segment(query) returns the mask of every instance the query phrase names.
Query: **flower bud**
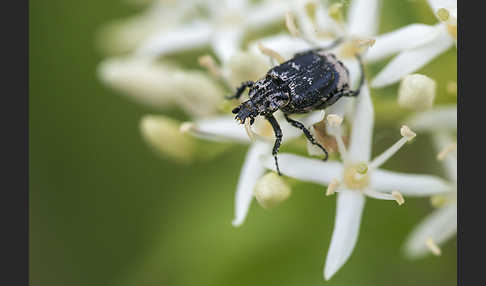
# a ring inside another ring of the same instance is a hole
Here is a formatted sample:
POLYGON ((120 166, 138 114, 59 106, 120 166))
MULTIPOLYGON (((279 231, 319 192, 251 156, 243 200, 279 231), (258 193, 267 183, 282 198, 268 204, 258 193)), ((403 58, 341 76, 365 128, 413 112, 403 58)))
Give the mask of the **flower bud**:
POLYGON ((269 172, 262 177, 258 180, 255 187, 254 192, 256 199, 261 206, 266 209, 275 207, 276 206, 287 199, 290 196, 291 190, 289 186, 286 183, 280 176, 273 172, 269 172))
POLYGON ((180 125, 177 121, 165 116, 160 116, 146 115, 141 119, 140 128, 142 135, 146 142, 162 155, 167 156, 175 160, 183 162, 188 162, 193 158, 193 154, 195 150, 195 144, 194 139, 187 134, 180 132, 180 125))
POLYGON ((257 80, 261 77, 266 74, 270 66, 267 59, 263 56, 252 52, 239 52, 232 56, 229 61, 227 66, 228 70, 228 78, 231 85, 236 86, 240 86, 242 82, 250 80, 257 80))
POLYGON ((424 75, 418 74, 412 74, 404 77, 400 85, 398 92, 398 102, 400 106, 409 109, 418 111, 419 110, 425 110, 432 107, 435 98, 436 90, 436 81, 424 75))

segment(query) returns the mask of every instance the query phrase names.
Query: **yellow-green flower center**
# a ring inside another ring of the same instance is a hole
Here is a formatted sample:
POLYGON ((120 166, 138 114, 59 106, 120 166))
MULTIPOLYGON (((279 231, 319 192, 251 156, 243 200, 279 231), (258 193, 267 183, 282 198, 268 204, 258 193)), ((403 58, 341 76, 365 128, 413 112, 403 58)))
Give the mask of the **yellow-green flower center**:
POLYGON ((349 188, 355 190, 362 190, 369 186, 369 174, 367 164, 363 163, 356 164, 345 166, 343 178, 344 184, 349 188))

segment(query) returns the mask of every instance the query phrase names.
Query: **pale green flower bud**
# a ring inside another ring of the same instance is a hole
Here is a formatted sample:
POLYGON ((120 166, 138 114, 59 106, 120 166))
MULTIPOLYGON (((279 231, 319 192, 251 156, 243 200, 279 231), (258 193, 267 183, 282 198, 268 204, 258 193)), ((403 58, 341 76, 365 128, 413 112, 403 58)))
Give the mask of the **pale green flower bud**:
POLYGON ((180 123, 175 120, 165 116, 145 115, 140 122, 140 128, 142 135, 146 142, 154 148, 159 154, 164 155, 178 161, 185 162, 191 161, 196 147, 195 139, 185 133, 180 132, 180 123))
POLYGON ((436 81, 424 75, 418 74, 412 74, 404 77, 400 85, 398 93, 398 102, 400 106, 408 109, 415 110, 425 110, 431 108, 434 102, 436 91, 436 81))
POLYGON ((276 206, 287 199, 291 195, 291 190, 287 183, 280 176, 273 172, 271 172, 266 174, 258 180, 255 187, 254 192, 256 199, 261 206, 266 209, 275 207, 276 206))

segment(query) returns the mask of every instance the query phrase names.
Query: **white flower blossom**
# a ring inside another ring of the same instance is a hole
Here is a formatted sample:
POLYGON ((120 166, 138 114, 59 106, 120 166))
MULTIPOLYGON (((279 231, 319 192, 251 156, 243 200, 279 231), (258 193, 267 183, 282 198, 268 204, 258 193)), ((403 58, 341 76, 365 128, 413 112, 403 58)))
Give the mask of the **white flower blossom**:
POLYGON ((433 196, 431 202, 437 208, 433 212, 424 219, 411 233, 407 239, 405 245, 405 250, 407 255, 412 258, 420 258, 431 252, 436 255, 440 255, 440 250, 439 246, 455 235, 457 231, 457 160, 456 139, 452 135, 456 129, 452 124, 443 124, 444 122, 451 121, 457 122, 456 111, 455 107, 438 108, 430 111, 417 114, 410 121, 423 131, 427 131, 432 133, 434 144, 438 152, 437 159, 442 161, 446 177, 455 187, 453 191, 443 195, 433 196), (448 117, 444 116, 448 111, 448 117))
POLYGON ((259 30, 283 20, 283 16, 289 7, 290 1, 286 1, 264 0, 251 5, 249 0, 226 0, 222 1, 214 0, 203 1, 207 15, 202 15, 169 30, 165 29, 155 33, 143 42, 136 51, 136 55, 155 57, 163 55, 171 52, 187 50, 210 46, 218 57, 220 61, 224 62, 230 59, 233 54, 241 48, 242 39, 248 31, 252 31, 259 30))
MULTIPOLYGON (((324 270, 324 276, 326 280, 331 278, 349 258, 357 241, 362 213, 366 196, 377 199, 388 200, 393 200, 400 204, 404 202, 402 195, 411 196, 426 196, 445 193, 452 187, 443 180, 434 176, 426 175, 399 173, 380 169, 380 166, 396 153, 406 142, 412 139, 416 135, 404 125, 401 130, 402 138, 387 150, 370 161, 374 111, 367 88, 357 98, 354 116, 352 120, 349 148, 346 148, 342 138, 342 133, 340 123, 340 116, 328 117, 329 131, 335 136, 342 159, 342 163, 334 161, 323 162, 323 161, 290 154, 279 154, 280 169, 283 174, 304 181, 308 181, 329 186, 330 184, 333 189, 330 193, 337 192, 337 207, 334 228, 324 270)), ((275 169, 270 156, 264 159, 264 166, 270 169, 275 169)))
POLYGON ((398 53, 378 74, 371 82, 371 86, 375 88, 386 86, 397 82, 406 75, 415 72, 452 47, 457 41, 457 0, 428 0, 428 4, 440 22, 435 25, 428 25, 415 23, 377 37, 376 42, 372 49, 368 52, 365 58, 368 60, 373 61, 384 59, 394 54, 398 53))
MULTIPOLYGON (((188 131, 198 137, 209 140, 237 142, 250 145, 243 164, 237 186, 235 198, 235 215, 232 224, 239 227, 244 221, 247 215, 252 200, 254 196, 254 189, 258 180, 266 172, 261 162, 261 157, 267 155, 271 154, 274 141, 274 134, 271 126, 264 118, 256 118, 254 125, 255 129, 258 139, 252 142, 242 126, 235 120, 233 116, 218 116, 211 118, 205 118, 189 123, 185 125, 184 131, 188 131)), ((283 144, 302 135, 300 130, 292 126, 282 118, 281 111, 274 114, 279 123, 282 130, 283 136, 282 144, 283 144)), ((315 111, 298 120, 308 127, 322 120, 323 116, 323 111, 315 111)))

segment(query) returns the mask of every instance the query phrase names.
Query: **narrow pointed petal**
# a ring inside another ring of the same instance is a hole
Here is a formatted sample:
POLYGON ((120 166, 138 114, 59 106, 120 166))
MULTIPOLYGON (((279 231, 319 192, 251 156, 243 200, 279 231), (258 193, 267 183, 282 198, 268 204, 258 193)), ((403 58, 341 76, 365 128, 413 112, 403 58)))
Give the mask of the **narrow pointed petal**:
POLYGON ((426 239, 431 238, 437 244, 441 244, 456 234, 457 230, 457 207, 455 203, 453 203, 436 210, 422 221, 413 231, 407 239, 405 245, 405 249, 408 255, 413 258, 417 258, 425 255, 430 252, 426 244, 426 239))
POLYGON ((349 9, 348 18, 348 31, 351 35, 366 36, 373 36, 377 33, 378 29, 380 9, 380 0, 353 0, 349 9))
POLYGON ((337 195, 337 204, 336 215, 333 233, 330 246, 327 255, 324 271, 324 277, 327 281, 334 275, 349 258, 356 244, 359 232, 362 212, 364 207, 365 197, 359 192, 347 190, 342 190, 337 195))
POLYGON ((388 171, 380 169, 372 170, 371 177, 371 183, 373 188, 381 192, 390 192, 394 190, 397 190, 405 196, 428 196, 437 194, 450 192, 453 191, 453 187, 450 182, 448 182, 438 177, 430 175, 410 174, 388 171))
MULTIPOLYGON (((325 162, 321 160, 308 158, 291 154, 283 153, 278 155, 278 159, 280 171, 285 175, 299 180, 312 182, 324 185, 328 185, 335 178, 341 177, 343 168, 341 163, 329 161, 325 162)), ((268 156, 268 155, 263 158, 263 165, 267 168, 276 171, 275 162, 273 156, 268 156)))
POLYGON ((164 54, 198 48, 207 45, 209 42, 209 38, 212 32, 212 28, 206 23, 200 22, 196 22, 177 29, 173 29, 169 31, 165 30, 152 36, 145 41, 136 52, 136 54, 141 56, 156 57, 164 54))
POLYGON ((202 119, 198 120, 193 123, 190 123, 188 131, 196 136, 207 140, 220 141, 235 141, 245 143, 249 143, 250 141, 248 136, 245 131, 243 126, 236 121, 233 116, 220 116, 218 117, 214 117, 202 119))
POLYGON ((407 124, 414 130, 419 132, 428 131, 436 132, 437 131, 447 131, 452 132, 457 130, 457 105, 451 105, 449 106, 443 106, 434 108, 434 109, 423 112, 418 113, 406 120, 407 124))
POLYGON ((281 55, 285 59, 290 59, 295 53, 300 52, 307 50, 311 48, 310 44, 299 38, 294 38, 286 34, 277 35, 256 40, 249 45, 250 49, 254 52, 261 54, 260 50, 258 48, 258 43, 260 43, 265 47, 269 48, 275 51, 281 55))
POLYGON ((414 72, 418 70, 447 50, 453 45, 453 40, 445 30, 442 30, 440 34, 433 42, 414 49, 404 51, 391 60, 379 73, 372 81, 371 86, 374 88, 378 88, 393 84, 401 80, 406 75, 414 72))
POLYGON ((254 187, 257 181, 264 173, 265 169, 261 163, 261 156, 266 155, 271 152, 272 145, 258 141, 251 145, 247 153, 240 175, 235 198, 235 217, 232 223, 234 227, 240 226, 244 221, 247 215, 253 196, 254 187))
POLYGON ((438 36, 440 32, 439 28, 440 24, 433 26, 422 24, 412 24, 393 31, 376 37, 376 43, 365 53, 364 59, 369 62, 379 61, 388 57, 396 53, 415 48, 433 41, 438 36))
POLYGON ((245 20, 249 28, 256 29, 260 29, 264 26, 274 23, 283 22, 285 13, 289 10, 291 6, 289 2, 283 1, 268 1, 267 3, 263 3, 253 6, 247 14, 247 18, 245 20))
POLYGON ((374 124, 374 112, 368 87, 366 83, 365 83, 361 90, 361 93, 356 98, 356 106, 352 125, 352 129, 350 137, 350 143, 347 157, 355 163, 362 162, 368 162, 370 159, 373 128, 374 124))
POLYGON ((241 48, 241 44, 243 32, 239 27, 232 27, 230 26, 219 29, 212 35, 211 44, 216 54, 222 63, 226 62, 241 48))
MULTIPOLYGON (((451 152, 451 154, 447 154, 443 160, 443 164, 448 177, 452 182, 457 182, 457 150, 451 152)), ((456 138, 450 136, 444 132, 437 132, 433 137, 436 148, 439 152, 445 148, 452 143, 456 142, 456 138)))

